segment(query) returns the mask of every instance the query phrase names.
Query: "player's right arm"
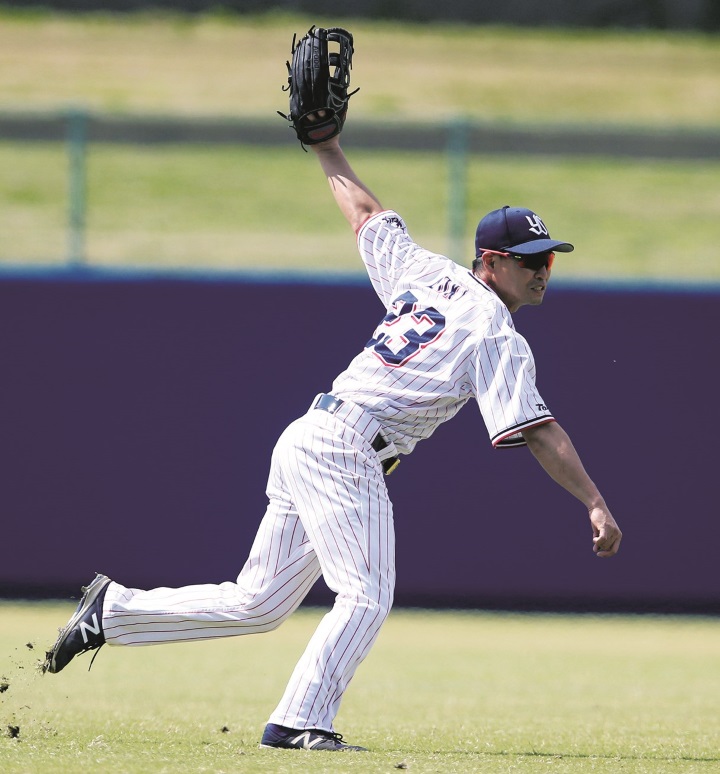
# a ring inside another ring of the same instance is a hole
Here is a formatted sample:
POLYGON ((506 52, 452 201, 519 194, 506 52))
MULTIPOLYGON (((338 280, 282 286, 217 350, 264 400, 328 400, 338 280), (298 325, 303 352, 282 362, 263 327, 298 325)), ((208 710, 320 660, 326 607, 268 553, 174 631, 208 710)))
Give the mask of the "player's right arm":
POLYGON ((622 534, 597 487, 587 473, 568 435, 556 421, 523 430, 523 435, 528 447, 545 470, 555 481, 580 500, 587 507, 593 533, 594 552, 601 558, 610 557, 617 553, 621 542, 622 534))
POLYGON ((352 169, 339 144, 339 135, 327 141, 311 146, 318 158, 329 183, 332 193, 338 206, 352 228, 357 233, 364 222, 374 215, 383 211, 383 207, 375 196, 359 179, 352 169))

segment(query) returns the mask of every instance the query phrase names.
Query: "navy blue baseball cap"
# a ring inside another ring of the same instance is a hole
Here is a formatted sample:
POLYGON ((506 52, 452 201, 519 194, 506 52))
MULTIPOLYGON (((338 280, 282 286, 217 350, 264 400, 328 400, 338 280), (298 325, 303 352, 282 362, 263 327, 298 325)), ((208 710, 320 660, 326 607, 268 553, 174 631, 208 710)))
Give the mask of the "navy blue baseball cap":
POLYGON ((531 255, 548 251, 563 252, 572 252, 575 246, 567 242, 551 239, 545 224, 537 214, 525 208, 507 206, 494 210, 481 219, 476 230, 475 247, 477 258, 486 250, 509 252, 519 255, 531 255))

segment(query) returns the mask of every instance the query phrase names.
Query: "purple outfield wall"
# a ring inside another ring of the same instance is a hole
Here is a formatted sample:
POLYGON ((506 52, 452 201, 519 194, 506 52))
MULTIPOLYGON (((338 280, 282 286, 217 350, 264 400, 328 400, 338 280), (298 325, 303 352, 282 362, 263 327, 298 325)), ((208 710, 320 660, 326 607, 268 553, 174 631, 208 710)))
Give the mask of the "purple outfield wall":
MULTIPOLYGON (((0 596, 70 596, 98 570, 134 587, 234 580, 244 560, 265 506, 264 489, 272 446, 286 424, 304 411, 367 340, 384 311, 368 285, 169 278, 113 278, 88 274, 0 279, 0 353, 2 368, 0 415, 1 524, 0 596)), ((591 553, 591 533, 583 507, 548 479, 526 449, 493 451, 474 403, 408 456, 387 482, 395 505, 398 568, 397 603, 547 609, 720 612, 717 386, 720 382, 717 333, 720 293, 570 289, 555 287, 541 309, 522 309, 515 321, 534 349, 541 393, 572 438, 626 533, 621 553, 612 560, 599 560, 591 553)), ((319 583, 309 600, 326 602, 329 593, 319 583)))

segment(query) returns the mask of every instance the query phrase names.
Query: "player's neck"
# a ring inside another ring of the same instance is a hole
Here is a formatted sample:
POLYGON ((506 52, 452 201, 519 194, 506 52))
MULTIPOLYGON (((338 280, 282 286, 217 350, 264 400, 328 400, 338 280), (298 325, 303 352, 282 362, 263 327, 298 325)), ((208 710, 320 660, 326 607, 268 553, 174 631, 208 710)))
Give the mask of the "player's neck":
POLYGON ((499 299, 503 302, 508 309, 510 313, 514 313, 520 308, 521 304, 512 299, 505 293, 501 289, 493 276, 483 272, 472 272, 473 276, 485 285, 497 295, 499 299))

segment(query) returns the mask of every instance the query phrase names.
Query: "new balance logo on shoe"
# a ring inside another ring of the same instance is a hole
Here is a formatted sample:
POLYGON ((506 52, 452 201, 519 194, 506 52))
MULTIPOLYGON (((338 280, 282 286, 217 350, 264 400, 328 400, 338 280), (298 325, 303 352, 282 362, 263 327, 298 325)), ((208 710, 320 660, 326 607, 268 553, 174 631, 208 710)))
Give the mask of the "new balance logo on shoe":
POLYGON ((320 751, 367 751, 366 748, 345 743, 342 736, 338 733, 316 729, 301 730, 270 723, 266 727, 260 744, 260 748, 291 749, 300 749, 320 751))
POLYGON ((65 627, 61 630, 53 647, 47 652, 42 672, 58 673, 77 655, 92 650, 96 651, 106 643, 102 627, 102 614, 104 597, 111 579, 99 573, 92 582, 83 589, 83 595, 75 612, 65 627))
POLYGON ((79 623, 79 628, 81 632, 84 644, 88 644, 88 638, 87 631, 96 636, 100 634, 101 628, 96 613, 93 613, 91 621, 92 621, 92 625, 84 620, 79 623))
POLYGON ((323 741, 323 737, 316 735, 314 739, 312 734, 308 731, 306 731, 289 741, 292 746, 304 749, 312 749, 323 741))

